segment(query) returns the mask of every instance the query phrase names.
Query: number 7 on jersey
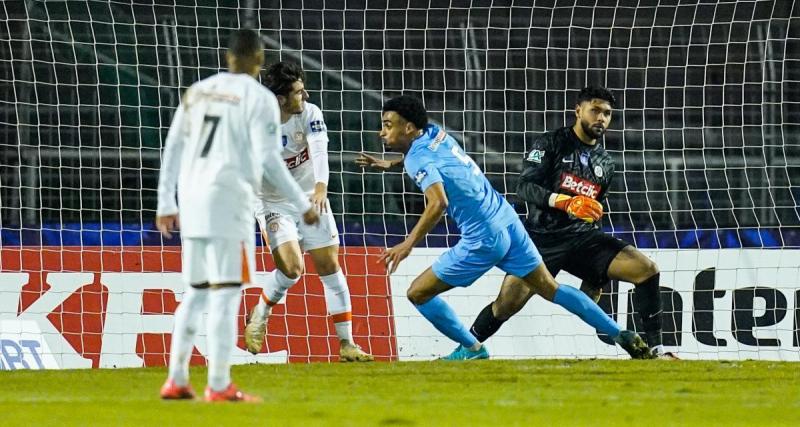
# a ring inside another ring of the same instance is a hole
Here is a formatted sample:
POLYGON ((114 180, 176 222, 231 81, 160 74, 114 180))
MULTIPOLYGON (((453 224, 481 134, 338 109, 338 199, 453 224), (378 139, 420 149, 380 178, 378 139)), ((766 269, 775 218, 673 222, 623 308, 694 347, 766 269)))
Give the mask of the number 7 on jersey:
POLYGON ((209 122, 211 123, 211 129, 207 132, 208 134, 207 138, 199 157, 204 158, 208 155, 211 145, 220 120, 220 116, 215 116, 205 115, 204 118, 203 128, 204 132, 207 127, 209 122))

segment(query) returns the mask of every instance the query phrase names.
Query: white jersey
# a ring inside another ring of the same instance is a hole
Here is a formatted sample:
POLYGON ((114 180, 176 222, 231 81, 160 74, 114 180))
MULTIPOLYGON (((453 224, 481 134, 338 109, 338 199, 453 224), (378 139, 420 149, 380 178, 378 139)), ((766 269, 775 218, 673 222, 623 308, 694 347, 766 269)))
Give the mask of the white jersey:
MULTIPOLYGON (((281 142, 283 147, 281 155, 293 177, 305 194, 309 196, 313 193, 315 184, 319 182, 328 183, 328 166, 327 149, 328 141, 327 130, 321 110, 316 105, 306 102, 302 113, 293 115, 287 122, 281 125, 281 142)), ((270 207, 282 207, 286 205, 287 200, 274 185, 268 182, 264 182, 259 193, 260 202, 257 206, 257 215, 265 215, 270 211, 270 207)))
POLYGON ((279 161, 280 140, 277 133, 280 117, 279 108, 275 96, 249 75, 223 72, 195 83, 187 90, 175 115, 167 137, 158 190, 158 216, 178 214, 178 207, 175 203, 175 189, 177 180, 177 197, 180 208, 180 228, 183 237, 211 237, 248 238, 254 231, 252 204, 265 172, 290 198, 301 209, 311 206, 285 169, 279 161))

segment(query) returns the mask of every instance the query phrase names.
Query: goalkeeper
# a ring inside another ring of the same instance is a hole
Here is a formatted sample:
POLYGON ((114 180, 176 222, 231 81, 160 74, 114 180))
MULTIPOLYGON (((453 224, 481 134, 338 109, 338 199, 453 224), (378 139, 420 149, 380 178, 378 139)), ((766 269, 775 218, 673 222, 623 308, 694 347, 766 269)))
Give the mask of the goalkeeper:
MULTIPOLYGON (((655 263, 628 243, 602 232, 597 224, 603 214, 602 202, 607 195, 615 170, 614 160, 599 141, 610 123, 615 99, 610 91, 602 87, 586 87, 579 92, 575 109, 576 120, 573 126, 560 128, 537 137, 524 160, 524 166, 517 185, 517 196, 527 203, 528 211, 525 227, 553 276, 564 270, 583 280, 581 290, 598 302, 602 286, 612 278, 635 284, 634 303, 644 326, 644 337, 655 357, 674 358, 673 354, 664 352, 662 342, 661 303, 659 289, 659 270, 655 263)), ((534 294, 519 278, 507 274, 497 299, 482 310, 469 331, 482 343, 495 333, 506 320, 519 311, 534 294)))

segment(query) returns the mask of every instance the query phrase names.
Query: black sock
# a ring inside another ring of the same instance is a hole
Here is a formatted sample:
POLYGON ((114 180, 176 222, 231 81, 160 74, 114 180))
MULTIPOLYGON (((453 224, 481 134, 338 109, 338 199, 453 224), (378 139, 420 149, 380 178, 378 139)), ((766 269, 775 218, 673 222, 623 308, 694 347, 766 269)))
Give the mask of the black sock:
POLYGON ((492 308, 493 303, 489 303, 478 315, 470 329, 470 332, 481 342, 483 342, 496 333, 505 321, 496 318, 493 313, 492 308))
POLYGON ((662 336, 661 301, 659 288, 660 272, 651 277, 635 287, 633 298, 634 303, 642 321, 645 334, 645 339, 650 347, 654 347, 662 344, 662 336))

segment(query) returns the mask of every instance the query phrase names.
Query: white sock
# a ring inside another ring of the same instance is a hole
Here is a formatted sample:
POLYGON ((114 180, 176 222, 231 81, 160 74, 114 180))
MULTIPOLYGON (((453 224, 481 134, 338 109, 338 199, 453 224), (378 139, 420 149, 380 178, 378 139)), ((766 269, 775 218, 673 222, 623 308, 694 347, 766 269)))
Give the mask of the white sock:
POLYGON ((265 319, 271 314, 272 306, 268 304, 265 299, 266 298, 263 293, 260 298, 254 309, 261 319, 265 319))
POLYGON ((352 312, 349 289, 344 275, 340 270, 333 274, 325 276, 319 276, 324 286, 325 297, 328 312, 330 313, 338 336, 340 340, 345 340, 351 343, 353 342, 352 331, 352 312))
POLYGON ((211 290, 209 298, 208 335, 208 386, 215 391, 223 391, 231 384, 230 370, 230 361, 232 352, 236 343, 237 333, 237 316, 240 304, 241 288, 237 287, 227 287, 211 290))
POLYGON ((189 379, 189 363, 195 338, 202 316, 206 309, 208 289, 198 289, 188 286, 183 298, 174 315, 174 328, 171 340, 171 345, 169 365, 169 376, 177 386, 187 386, 189 379))
POLYGON ((335 328, 338 338, 342 341, 347 341, 352 344, 353 343, 352 330, 352 321, 348 320, 349 321, 342 321, 334 323, 335 328))
POLYGON ((288 277, 277 268, 266 276, 266 281, 262 287, 263 291, 262 295, 256 307, 259 313, 266 313, 267 302, 265 298, 269 301, 270 305, 275 305, 283 299, 289 288, 299 281, 300 277, 295 278, 293 279, 288 277))

